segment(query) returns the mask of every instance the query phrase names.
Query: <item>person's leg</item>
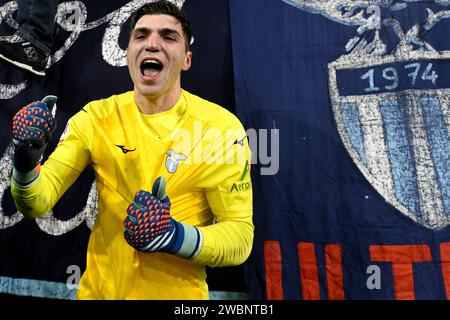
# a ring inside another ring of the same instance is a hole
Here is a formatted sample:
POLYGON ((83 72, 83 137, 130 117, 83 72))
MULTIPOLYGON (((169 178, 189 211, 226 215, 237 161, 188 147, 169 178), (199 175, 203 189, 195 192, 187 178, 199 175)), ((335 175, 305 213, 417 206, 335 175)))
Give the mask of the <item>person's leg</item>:
POLYGON ((0 37, 0 58, 20 68, 41 76, 45 76, 45 69, 47 65, 49 55, 53 44, 55 24, 54 21, 57 9, 58 0, 18 0, 17 18, 19 27, 15 34, 11 36, 0 37))
POLYGON ((49 55, 54 39, 54 34, 55 24, 54 22, 58 4, 58 0, 18 0, 17 20, 19 27, 16 34, 28 41, 43 51, 47 55, 49 55))

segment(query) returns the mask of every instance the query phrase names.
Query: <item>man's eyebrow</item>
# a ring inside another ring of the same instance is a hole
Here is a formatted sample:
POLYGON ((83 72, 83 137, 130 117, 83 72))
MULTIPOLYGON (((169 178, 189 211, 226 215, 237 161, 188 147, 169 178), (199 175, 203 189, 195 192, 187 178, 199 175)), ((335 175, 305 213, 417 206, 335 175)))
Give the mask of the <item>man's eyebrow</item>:
MULTIPOLYGON (((177 30, 169 28, 162 28, 157 30, 160 35, 176 35, 181 37, 181 35, 177 30)), ((140 33, 146 34, 146 35, 150 34, 153 30, 150 28, 144 27, 140 27, 133 30, 133 34, 140 33)))
POLYGON ((149 34, 151 31, 151 29, 144 27, 140 27, 135 29, 134 28, 133 33, 140 33, 149 34))
POLYGON ((181 36, 181 35, 177 30, 169 28, 161 28, 163 29, 159 29, 158 32, 161 35, 174 35, 181 36))
POLYGON ((169 28, 163 28, 158 30, 160 34, 161 33, 176 33, 180 34, 177 30, 169 28))

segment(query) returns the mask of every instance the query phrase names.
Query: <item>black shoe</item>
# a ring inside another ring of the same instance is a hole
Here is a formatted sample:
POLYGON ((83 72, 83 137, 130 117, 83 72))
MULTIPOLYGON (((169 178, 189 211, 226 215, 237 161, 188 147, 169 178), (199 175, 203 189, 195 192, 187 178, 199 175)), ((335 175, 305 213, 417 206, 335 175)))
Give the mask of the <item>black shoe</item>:
POLYGON ((17 35, 8 36, 0 37, 0 58, 7 61, 20 68, 31 72, 40 76, 45 76, 45 69, 47 65, 48 57, 43 51, 24 39, 17 35))

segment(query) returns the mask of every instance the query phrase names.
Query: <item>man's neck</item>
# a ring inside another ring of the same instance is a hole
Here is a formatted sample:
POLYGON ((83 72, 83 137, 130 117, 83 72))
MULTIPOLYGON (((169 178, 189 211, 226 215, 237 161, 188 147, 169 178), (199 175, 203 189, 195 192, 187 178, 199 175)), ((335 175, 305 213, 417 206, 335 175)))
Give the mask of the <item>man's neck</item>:
POLYGON ((181 90, 182 89, 178 88, 168 93, 158 97, 154 97, 146 96, 142 95, 135 91, 135 100, 138 107, 141 113, 146 114, 154 114, 170 110, 177 102, 179 99, 181 94, 181 90))

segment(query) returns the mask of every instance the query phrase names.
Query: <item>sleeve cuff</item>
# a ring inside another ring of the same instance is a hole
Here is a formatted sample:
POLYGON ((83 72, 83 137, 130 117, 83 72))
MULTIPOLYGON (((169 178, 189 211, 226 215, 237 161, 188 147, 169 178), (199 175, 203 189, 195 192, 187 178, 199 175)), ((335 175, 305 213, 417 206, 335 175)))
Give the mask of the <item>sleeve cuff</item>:
POLYGON ((192 260, 198 255, 203 244, 203 238, 201 232, 195 227, 184 223, 178 222, 184 229, 184 238, 181 247, 176 255, 184 258, 192 260))

